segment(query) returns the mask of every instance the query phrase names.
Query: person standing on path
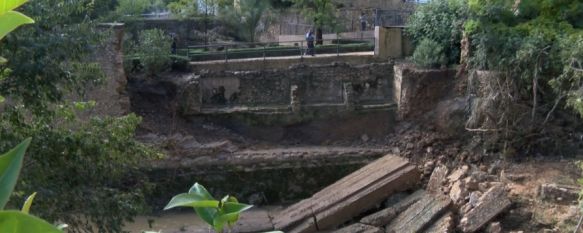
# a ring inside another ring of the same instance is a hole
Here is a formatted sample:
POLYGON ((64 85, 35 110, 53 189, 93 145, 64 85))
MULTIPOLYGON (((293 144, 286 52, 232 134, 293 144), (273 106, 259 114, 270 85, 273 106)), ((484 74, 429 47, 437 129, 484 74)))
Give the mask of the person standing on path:
POLYGON ((363 12, 361 12, 361 16, 360 14, 359 18, 361 25, 361 31, 365 31, 367 27, 367 17, 365 13, 363 12))
POLYGON ((315 39, 314 37, 314 33, 313 29, 310 29, 308 33, 306 35, 307 49, 305 54, 308 55, 315 56, 315 48, 314 43, 315 39))

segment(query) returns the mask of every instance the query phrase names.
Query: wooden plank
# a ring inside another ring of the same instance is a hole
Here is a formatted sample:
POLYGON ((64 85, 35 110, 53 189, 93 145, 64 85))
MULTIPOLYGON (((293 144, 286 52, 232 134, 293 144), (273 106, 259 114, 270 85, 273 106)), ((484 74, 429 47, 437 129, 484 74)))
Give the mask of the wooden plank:
POLYGON ((424 233, 453 233, 454 231, 454 224, 453 213, 451 212, 447 212, 426 230, 425 229, 424 233))
POLYGON ((332 232, 335 233, 384 233, 382 229, 377 227, 372 226, 360 223, 356 223, 335 231, 332 232))
POLYGON ((407 160, 392 155, 388 155, 360 169, 317 193, 310 198, 291 206, 279 215, 275 216, 274 223, 276 229, 284 229, 310 216, 310 212, 305 211, 310 208, 315 214, 323 211, 331 206, 343 201, 355 193, 357 193, 371 184, 391 175, 391 174, 399 171, 408 165, 407 160))
POLYGON ((451 204, 449 197, 442 195, 438 195, 426 194, 423 198, 403 212, 387 227, 386 232, 389 233, 418 233, 425 228, 444 213, 451 204))
POLYGON ((421 199, 425 194, 425 190, 419 190, 404 198, 398 202, 382 210, 362 218, 359 222, 365 224, 373 226, 382 227, 388 224, 395 218, 397 214, 405 210, 410 206, 421 199))
MULTIPOLYGON (((336 203, 323 211, 316 213, 316 218, 318 230, 330 230, 358 215, 372 208, 392 194, 396 192, 406 190, 414 186, 417 181, 419 176, 418 171, 414 166, 408 166, 400 170, 389 175, 389 176, 372 183, 364 189, 358 192, 354 193, 342 202, 336 203)), ((294 228, 294 232, 303 233, 309 233, 314 232, 309 229, 303 229, 299 226, 294 228)))

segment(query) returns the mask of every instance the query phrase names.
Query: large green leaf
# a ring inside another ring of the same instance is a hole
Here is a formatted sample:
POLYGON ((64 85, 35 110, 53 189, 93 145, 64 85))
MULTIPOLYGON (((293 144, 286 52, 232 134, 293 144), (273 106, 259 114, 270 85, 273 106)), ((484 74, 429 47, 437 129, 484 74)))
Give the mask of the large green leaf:
POLYGON ((194 193, 199 195, 206 200, 215 200, 215 199, 206 189, 206 188, 198 183, 195 183, 191 188, 189 191, 189 193, 194 193))
POLYGON ((0 211, 0 232, 5 233, 63 233, 59 230, 56 227, 45 221, 39 218, 23 213, 19 211, 0 211))
POLYGON ((208 224, 212 226, 213 226, 215 217, 216 217, 218 210, 217 212, 217 208, 206 208, 198 207, 194 209, 196 213, 196 214, 208 224))
POLYGON ((34 20, 23 14, 15 11, 9 11, 4 14, 0 15, 0 39, 1 39, 9 33, 18 27, 24 24, 27 24, 34 23, 34 20))
POLYGON ((27 0, 0 0, 0 15, 1 15, 9 11, 13 10, 18 7, 22 5, 27 2, 29 1, 27 0))
POLYGON ((206 200, 199 195, 194 193, 185 193, 174 196, 164 209, 165 210, 166 210, 177 207, 192 207, 213 208, 218 208, 219 206, 219 201, 213 200, 206 200))
POLYGON ((22 162, 26 151, 31 141, 31 138, 29 138, 7 153, 0 156, 0 209, 4 209, 5 206, 8 201, 16 183, 22 166, 22 162))

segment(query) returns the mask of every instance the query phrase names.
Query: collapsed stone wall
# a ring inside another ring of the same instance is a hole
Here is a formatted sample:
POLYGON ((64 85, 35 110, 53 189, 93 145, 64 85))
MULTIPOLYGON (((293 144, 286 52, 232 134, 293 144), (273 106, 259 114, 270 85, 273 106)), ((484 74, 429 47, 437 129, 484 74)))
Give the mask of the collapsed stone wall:
POLYGON ((93 55, 93 61, 99 64, 104 76, 102 82, 96 85, 90 85, 85 87, 85 91, 82 95, 72 94, 66 98, 73 101, 96 101, 95 107, 86 112, 81 113, 80 116, 83 120, 94 116, 122 116, 130 113, 130 100, 126 90, 127 82, 127 78, 124 69, 122 48, 124 33, 124 29, 122 24, 103 24, 98 28, 109 36, 100 47, 93 55))
POLYGON ((200 113, 204 109, 213 108, 256 107, 279 107, 283 109, 291 109, 293 105, 314 106, 343 106, 350 109, 361 107, 365 105, 374 105, 393 104, 393 90, 392 83, 393 63, 378 63, 355 66, 343 63, 332 63, 334 64, 309 66, 304 64, 298 65, 285 69, 280 69, 257 71, 233 72, 209 72, 196 76, 190 76, 188 81, 182 85, 182 105, 187 115, 200 113))

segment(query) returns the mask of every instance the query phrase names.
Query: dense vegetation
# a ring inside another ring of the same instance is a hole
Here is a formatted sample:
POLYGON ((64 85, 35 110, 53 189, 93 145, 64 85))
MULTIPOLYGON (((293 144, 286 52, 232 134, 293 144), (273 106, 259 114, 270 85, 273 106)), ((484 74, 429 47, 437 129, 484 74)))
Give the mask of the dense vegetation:
POLYGON ((62 221, 69 223, 73 232, 90 229, 95 224, 100 232, 119 232, 123 221, 137 214, 145 205, 143 197, 148 188, 147 181, 136 168, 138 162, 153 157, 152 150, 134 140, 134 131, 140 121, 139 117, 132 115, 120 117, 95 117, 91 119, 82 119, 75 116, 92 107, 93 101, 73 102, 71 97, 75 95, 83 96, 88 87, 99 85, 103 77, 98 64, 88 59, 93 52, 97 50, 106 34, 96 31, 95 19, 111 10, 107 1, 73 1, 48 0, 31 2, 20 8, 22 12, 33 17, 37 23, 22 28, 7 36, 0 45, 0 55, 8 61, 1 66, 0 94, 8 99, 0 109, 0 151, 7 151, 27 137, 33 137, 20 181, 17 186, 11 205, 20 206, 23 196, 38 191, 35 213, 51 222, 62 221))
MULTIPOLYGON (((462 57, 464 67, 468 66, 471 78, 479 69, 495 72, 500 80, 487 80, 491 86, 474 108, 490 112, 490 122, 486 125, 482 124, 480 131, 494 132, 496 137, 502 139, 505 150, 514 147, 528 151, 530 146, 546 144, 545 149, 560 149, 564 142, 552 135, 547 123, 557 118, 558 111, 562 113, 565 105, 583 117, 583 86, 581 85, 583 53, 583 17, 583 3, 577 0, 548 1, 544 0, 523 1, 505 0, 445 0, 434 1, 419 9, 411 19, 408 33, 417 42, 427 39, 437 42, 440 46, 434 46, 435 50, 441 47, 446 48, 445 53, 450 65, 460 62, 460 46, 462 40, 466 40, 469 44, 466 58, 462 57), (535 141, 531 135, 537 135, 535 141)), ((426 57, 439 52, 426 49, 418 50, 418 57, 426 57)), ((572 119, 561 113, 561 121, 568 121, 573 126, 578 126, 578 120, 572 119)))

